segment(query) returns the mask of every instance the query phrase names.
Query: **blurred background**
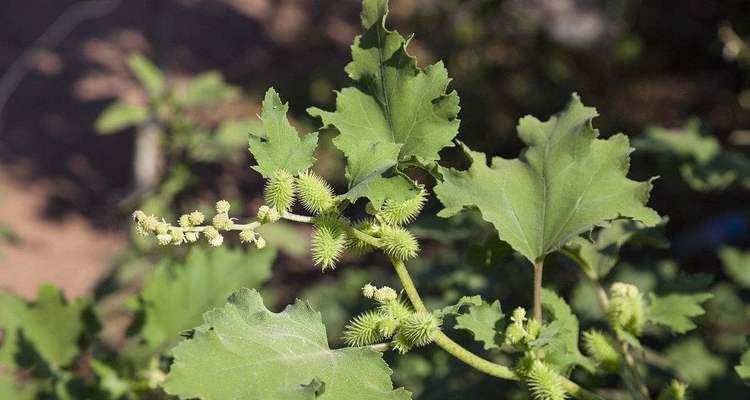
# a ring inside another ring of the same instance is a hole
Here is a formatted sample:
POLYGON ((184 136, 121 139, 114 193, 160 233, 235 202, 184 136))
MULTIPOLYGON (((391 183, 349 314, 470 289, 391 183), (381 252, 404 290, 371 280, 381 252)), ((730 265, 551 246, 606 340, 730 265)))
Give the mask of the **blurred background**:
MULTIPOLYGON (((238 214, 253 215, 262 201, 262 180, 250 167, 246 133, 259 129, 256 116, 263 93, 273 85, 290 104, 293 121, 304 133, 320 126, 304 112, 307 107, 334 108, 334 91, 349 84, 343 68, 350 59, 349 45, 359 30, 359 0, 90 0, 84 1, 6 0, 0 3, 0 287, 32 300, 40 283, 52 283, 70 297, 88 296, 111 303, 103 308, 105 336, 114 349, 125 341, 121 328, 131 325, 132 316, 117 300, 138 293, 150 271, 163 260, 184 260, 186 249, 162 249, 132 236, 129 215, 137 207, 170 218, 192 209, 209 209, 217 199, 230 198, 238 214)), ((390 25, 405 34, 417 33, 408 48, 422 67, 443 59, 461 99, 461 140, 492 155, 516 157, 521 147, 515 132, 516 119, 529 113, 544 119, 562 109, 574 91, 601 113, 595 122, 604 136, 624 131, 640 150, 633 155, 631 175, 639 180, 658 175, 650 205, 670 220, 664 231, 672 246, 632 250, 626 275, 644 286, 671 279, 678 264, 681 271, 716 274, 714 312, 735 312, 725 321, 704 321, 702 336, 726 335, 724 342, 707 341, 686 358, 697 361, 706 356, 719 366, 707 378, 702 371, 682 372, 701 393, 732 393, 731 365, 750 329, 749 293, 736 279, 750 287, 750 265, 730 266, 728 250, 740 252, 750 244, 750 47, 750 1, 665 0, 661 1, 618 0, 392 0, 390 25)), ((281 251, 266 291, 281 304, 305 294, 338 329, 357 307, 356 289, 375 274, 388 275, 380 259, 350 260, 350 266, 322 276, 308 259, 305 228, 283 226, 267 234, 281 251), (350 287, 335 304, 322 304, 336 279, 350 287)), ((466 227, 478 224, 473 218, 453 223, 455 236, 442 235, 446 223, 426 218, 416 228, 427 250, 423 275, 433 278, 436 302, 473 292, 490 292, 512 304, 528 301, 510 293, 529 279, 530 270, 513 266, 513 257, 489 269, 474 262, 478 240, 466 227), (473 264, 474 272, 456 273, 456 265, 473 264), (517 277, 503 279, 509 267, 517 277)), ((457 383, 434 388, 441 375, 423 361, 439 354, 408 357, 409 368, 397 369, 397 380, 425 398, 449 398, 470 389, 457 383)), ((329 143, 334 132, 323 132, 317 171, 343 189, 343 159, 329 143)), ((569 278, 560 280, 560 289, 573 294, 585 291, 569 278)), ((475 391, 494 385, 474 376, 475 391)), ((582 293, 576 310, 585 313, 586 299, 582 293)), ((425 215, 440 208, 433 198, 425 215)), ((664 347, 673 342, 666 339, 653 345, 664 347)))

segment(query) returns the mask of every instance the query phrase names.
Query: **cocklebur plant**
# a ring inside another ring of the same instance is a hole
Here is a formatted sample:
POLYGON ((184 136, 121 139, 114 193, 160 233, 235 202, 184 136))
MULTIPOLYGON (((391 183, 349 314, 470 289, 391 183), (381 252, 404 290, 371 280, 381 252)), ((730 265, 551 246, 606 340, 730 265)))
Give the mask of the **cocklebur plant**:
MULTIPOLYGON (((440 165, 440 150, 454 145, 459 125, 458 94, 446 91, 450 80, 442 62, 420 69, 407 50, 408 40, 385 26, 389 7, 386 0, 364 0, 361 17, 364 33, 355 39, 347 72, 354 85, 338 91, 334 112, 311 108, 307 112, 338 133, 332 142, 346 157, 347 190, 341 194, 313 171, 318 133, 299 134, 287 119, 288 106, 272 88, 263 99, 261 118, 264 132, 250 134, 249 150, 257 163, 252 168, 265 178, 264 201, 254 220, 242 222, 230 216, 226 203, 218 202, 213 219, 183 216, 176 226, 140 211, 133 214, 140 233, 153 234, 163 245, 182 245, 203 237, 212 245, 221 246, 228 231, 239 231, 240 240, 261 247, 266 243, 254 229, 283 220, 311 224, 311 260, 325 272, 341 266, 347 255, 380 251, 390 262, 404 290, 366 285, 361 292, 377 306, 354 317, 342 333, 348 348, 330 350, 320 316, 301 300, 277 314, 266 309, 258 292, 244 288, 233 295, 224 306, 205 315, 203 324, 172 351, 174 362, 163 386, 168 393, 181 397, 207 399, 246 398, 409 399, 408 391, 393 388, 388 367, 379 352, 393 350, 402 354, 433 344, 478 371, 500 379, 523 382, 534 400, 603 399, 602 388, 585 389, 570 378, 577 368, 588 374, 615 373, 621 377, 623 389, 636 399, 651 399, 650 389, 642 377, 642 335, 663 327, 680 334, 695 327, 690 319, 704 313, 701 304, 711 296, 701 293, 652 294, 625 283, 613 283, 608 294, 603 282, 616 262, 599 241, 613 240, 608 232, 629 223, 635 231, 657 225, 662 217, 646 206, 652 183, 628 179, 631 148, 627 136, 619 134, 603 140, 591 122, 598 115, 575 94, 562 112, 546 121, 524 116, 516 128, 527 149, 517 159, 491 158, 458 142, 471 165, 464 171, 440 165), (531 305, 514 309, 508 327, 499 301, 488 302, 477 296, 463 298, 456 304, 435 310, 427 309, 405 263, 419 255, 420 244, 409 227, 433 195, 444 207, 437 215, 448 218, 469 208, 494 227, 499 238, 528 261, 533 270, 531 305), (608 333, 590 329, 581 339, 579 321, 563 298, 542 286, 545 258, 558 251, 571 257, 597 287, 601 306, 608 316, 608 333), (508 365, 493 362, 460 345, 448 336, 449 329, 468 331, 488 351, 504 352, 508 365), (435 182, 416 182, 412 169, 426 170, 435 182), (597 231, 594 242, 580 235, 597 231), (353 220, 364 211, 365 219, 353 220), (587 356, 580 351, 581 340, 587 356)), ((680 382, 664 389, 668 396, 679 396, 680 382)), ((613 241, 621 247, 627 239, 613 241)))

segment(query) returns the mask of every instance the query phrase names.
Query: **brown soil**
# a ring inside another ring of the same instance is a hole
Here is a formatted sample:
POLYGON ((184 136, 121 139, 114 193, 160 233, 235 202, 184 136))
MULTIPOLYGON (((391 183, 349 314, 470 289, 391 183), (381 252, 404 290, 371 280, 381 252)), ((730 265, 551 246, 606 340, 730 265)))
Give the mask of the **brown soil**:
POLYGON ((116 232, 108 232, 93 228, 85 218, 79 215, 70 214, 61 219, 52 221, 44 216, 45 201, 53 191, 60 190, 60 182, 38 180, 32 185, 24 185, 22 181, 13 179, 8 170, 0 171, 0 186, 2 190, 2 202, 0 206, 0 223, 9 227, 16 238, 13 242, 0 244, 0 288, 10 290, 28 298, 34 298, 39 284, 51 283, 62 288, 68 296, 75 297, 90 293, 94 286, 110 269, 110 264, 115 256, 126 247, 126 237, 116 232))

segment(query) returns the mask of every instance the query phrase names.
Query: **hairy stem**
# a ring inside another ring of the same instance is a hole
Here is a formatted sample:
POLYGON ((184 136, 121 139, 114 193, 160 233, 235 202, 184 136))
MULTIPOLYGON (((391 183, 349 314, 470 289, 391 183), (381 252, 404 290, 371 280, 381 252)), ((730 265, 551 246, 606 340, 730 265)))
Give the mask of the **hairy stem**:
POLYGON ((542 308, 541 299, 542 283, 543 273, 544 257, 541 257, 534 262, 534 277, 533 300, 533 316, 537 321, 542 322, 542 308))

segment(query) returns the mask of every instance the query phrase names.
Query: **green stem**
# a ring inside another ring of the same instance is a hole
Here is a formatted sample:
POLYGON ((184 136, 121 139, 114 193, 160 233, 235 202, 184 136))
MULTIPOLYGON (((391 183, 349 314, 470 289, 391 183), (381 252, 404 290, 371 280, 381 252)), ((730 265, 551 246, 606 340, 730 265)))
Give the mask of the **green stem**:
POLYGON ((313 219, 313 217, 309 216, 294 214, 289 212, 285 212, 282 214, 282 218, 287 220, 304 223, 312 223, 313 219))
POLYGON ((533 316, 538 322, 542 323, 542 308, 541 299, 542 283, 543 273, 544 257, 541 257, 534 262, 534 276, 533 299, 533 316))
MULTIPOLYGON (((466 349, 451 339, 440 330, 434 335, 434 340, 437 345, 447 352, 468 365, 476 369, 489 375, 504 379, 513 380, 518 380, 522 379, 516 373, 506 366, 494 363, 480 357, 466 349)), ((390 260, 401 282, 408 297, 417 311, 425 312, 429 312, 425 306, 403 261, 392 258, 390 260)), ((600 396, 581 387, 574 382, 561 376, 566 391, 579 400, 603 400, 600 396)))

